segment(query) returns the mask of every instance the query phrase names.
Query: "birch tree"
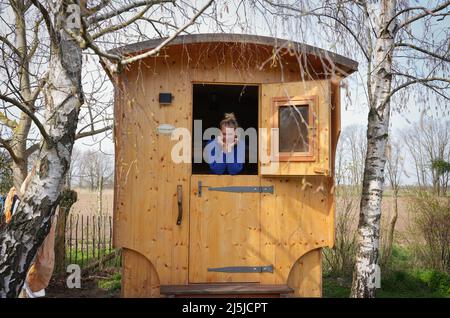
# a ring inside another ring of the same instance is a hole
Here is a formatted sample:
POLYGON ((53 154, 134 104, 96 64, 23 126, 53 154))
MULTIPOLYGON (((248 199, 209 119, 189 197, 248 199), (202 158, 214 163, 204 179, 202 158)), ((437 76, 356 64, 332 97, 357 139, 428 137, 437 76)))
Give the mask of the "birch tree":
MULTIPOLYGON (((157 54, 162 47, 179 34, 185 31, 208 8, 212 1, 198 9, 186 2, 177 7, 174 0, 112 1, 77 1, 67 0, 49 1, 27 0, 11 1, 7 4, 2 2, 2 9, 14 11, 13 24, 2 15, 2 30, 6 30, 0 39, 0 43, 4 49, 2 70, 7 73, 11 71, 6 57, 11 57, 19 66, 17 71, 9 75, 7 83, 1 86, 0 99, 3 103, 3 114, 0 118, 1 124, 10 127, 10 134, 2 134, 1 144, 19 164, 15 164, 15 170, 20 170, 16 182, 17 186, 27 173, 19 158, 26 158, 28 134, 33 126, 39 134, 37 143, 30 145, 37 152, 36 173, 32 176, 27 188, 20 194, 20 203, 11 221, 0 233, 0 297, 17 297, 23 285, 27 271, 39 247, 47 235, 70 166, 72 149, 77 136, 77 130, 82 106, 87 100, 82 86, 83 52, 99 55, 103 58, 110 58, 111 69, 115 69, 144 57, 157 54), (154 26, 163 26, 166 31, 161 31, 160 35, 171 31, 171 36, 158 47, 145 55, 129 58, 105 53, 107 48, 102 46, 106 37, 128 27, 133 27, 138 20, 154 26), (176 9, 185 18, 186 24, 179 27, 167 19, 175 14, 176 9), (35 107, 38 100, 42 100, 42 108, 35 107)), ((80 136, 90 131, 81 131, 80 136)), ((92 128, 93 122, 87 128, 92 128)))
MULTIPOLYGON (((262 4, 273 14, 280 17, 284 30, 288 29, 291 34, 300 33, 311 42, 318 38, 329 48, 361 61, 360 76, 365 83, 364 87, 366 103, 368 109, 367 148, 365 159, 358 231, 358 245, 351 293, 351 297, 375 297, 376 274, 379 258, 379 246, 381 211, 381 204, 385 172, 386 154, 392 105, 399 111, 405 110, 409 107, 416 107, 422 110, 428 110, 432 107, 440 108, 442 112, 449 99, 449 30, 448 25, 450 1, 425 1, 418 5, 411 1, 381 0, 376 1, 354 0, 345 1, 337 0, 315 1, 267 1, 262 4), (289 24, 287 17, 296 20, 289 24)), ((254 1, 255 6, 262 1, 254 1)))

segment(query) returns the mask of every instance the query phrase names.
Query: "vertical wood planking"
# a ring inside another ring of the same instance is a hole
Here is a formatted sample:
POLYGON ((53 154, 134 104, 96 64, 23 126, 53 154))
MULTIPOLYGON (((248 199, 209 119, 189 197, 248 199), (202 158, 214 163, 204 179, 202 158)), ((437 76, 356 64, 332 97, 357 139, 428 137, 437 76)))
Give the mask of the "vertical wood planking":
POLYGON ((189 282, 193 283, 208 282, 259 282, 260 278, 258 273, 234 273, 208 272, 208 268, 235 266, 258 266, 269 265, 260 259, 260 193, 248 193, 213 191, 209 191, 207 187, 250 186, 259 186, 260 182, 259 176, 243 175, 223 175, 219 178, 213 175, 192 175, 191 216, 189 282), (201 197, 198 196, 198 180, 203 184, 201 197))
MULTIPOLYGON (((300 80, 294 56, 284 67, 285 73, 281 73, 279 66, 258 68, 272 53, 271 49, 229 45, 216 45, 212 48, 202 44, 187 47, 175 46, 163 50, 165 58, 155 57, 130 66, 119 78, 116 85, 115 128, 116 161, 114 205, 114 246, 136 250, 123 257, 124 270, 140 261, 132 260, 144 256, 153 264, 162 284, 188 284, 188 265, 189 227, 192 235, 205 236, 200 232, 196 232, 196 226, 189 226, 195 216, 189 209, 193 199, 193 190, 190 184, 190 164, 174 164, 170 159, 170 151, 175 141, 171 141, 169 135, 156 135, 156 127, 163 122, 191 130, 192 110, 191 81, 249 83, 274 83, 282 81, 290 82, 300 80), (176 188, 179 183, 183 188, 183 222, 181 226, 176 225, 177 208, 176 199, 176 188), (170 92, 175 96, 172 105, 162 107, 157 100, 159 92, 170 92)), ((261 256, 262 266, 271 262, 280 269, 276 275, 262 274, 262 281, 286 282, 290 268, 301 254, 312 248, 319 246, 329 238, 328 218, 331 211, 322 199, 322 191, 302 193, 297 185, 303 186, 299 177, 288 181, 275 178, 263 178, 261 182, 267 185, 275 185, 276 195, 262 194, 261 204, 268 207, 261 209, 262 221, 264 240, 259 243, 257 249, 265 251, 261 256), (316 231, 303 237, 303 231, 312 230, 316 231), (282 252, 286 248, 293 249, 290 253, 282 252), (280 210, 284 211, 283 217, 279 217, 280 210), (314 209, 322 209, 321 213, 314 209)), ((319 157, 325 159, 323 165, 329 168, 329 141, 324 136, 329 136, 329 123, 322 133, 319 157)), ((303 82, 312 93, 327 94, 327 80, 322 83, 303 82)), ((320 117, 330 117, 329 100, 324 100, 319 105, 320 117)), ((127 284, 138 284, 140 274, 134 277, 130 269, 127 284)), ((267 117, 260 112, 260 127, 267 127, 267 117)), ((239 232, 229 232, 232 241, 242 239, 239 232)), ((288 172, 303 174, 309 170, 288 168, 288 172)), ((245 209, 245 203, 239 199, 234 203, 238 209, 245 209)), ((317 189, 324 180, 321 176, 315 178, 323 181, 312 181, 317 189)), ((214 257, 222 255, 223 251, 216 249, 214 257)), ((260 107, 265 108, 266 102, 261 98, 260 107)), ((204 220, 214 225, 215 220, 204 220)), ((130 285, 124 288, 135 288, 130 285)))
POLYGON ((322 253, 321 249, 315 249, 305 254, 296 262, 292 268, 288 278, 288 286, 294 289, 294 296, 299 297, 322 297, 322 253))
POLYGON ((122 287, 122 297, 129 297, 138 298, 147 297, 159 297, 159 281, 158 276, 154 267, 143 255, 132 250, 126 249, 122 249, 123 257, 122 287))

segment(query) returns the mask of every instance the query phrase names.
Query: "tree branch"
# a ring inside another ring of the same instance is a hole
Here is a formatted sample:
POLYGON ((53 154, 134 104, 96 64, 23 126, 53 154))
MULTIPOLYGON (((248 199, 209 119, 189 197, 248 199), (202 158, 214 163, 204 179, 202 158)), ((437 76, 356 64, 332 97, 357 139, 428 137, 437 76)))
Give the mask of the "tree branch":
POLYGON ((0 112, 0 122, 6 126, 13 130, 17 127, 18 123, 14 120, 9 119, 3 112, 0 112))
POLYGON ((28 148, 26 150, 26 156, 28 157, 32 154, 39 149, 40 145, 40 143, 36 143, 34 144, 28 148))
MULTIPOLYGON (((449 78, 437 77, 431 77, 427 78, 416 78, 406 82, 399 86, 391 90, 391 91, 385 98, 379 108, 381 110, 385 109, 384 108, 390 100, 393 95, 400 90, 414 84, 419 83, 426 85, 428 82, 437 81, 441 81, 450 83, 450 79, 449 78)), ((405 74, 395 74, 397 75, 401 75, 405 76, 410 77, 405 74)))
POLYGON ((86 137, 95 135, 100 133, 105 132, 112 129, 112 125, 107 125, 109 126, 106 126, 96 130, 93 130, 81 133, 76 134, 75 138, 76 140, 79 139, 84 138, 86 137))
POLYGON ((371 61, 369 55, 366 51, 365 46, 361 43, 359 38, 356 35, 349 27, 348 25, 339 19, 325 13, 320 13, 311 11, 307 12, 303 11, 305 10, 298 9, 294 7, 282 4, 274 3, 270 0, 266 0, 264 1, 275 7, 278 7, 290 10, 296 12, 297 12, 303 15, 309 15, 317 17, 323 17, 331 19, 338 23, 342 26, 348 31, 362 51, 367 61, 371 61))
POLYGON ((175 3, 175 0, 142 0, 140 1, 136 1, 126 5, 116 10, 111 11, 103 14, 96 15, 88 19, 88 21, 87 21, 89 25, 97 23, 111 18, 119 15, 130 10, 143 6, 147 6, 146 5, 150 6, 158 4, 167 3, 175 3))
POLYGON ((10 144, 10 140, 7 140, 0 137, 0 147, 1 147, 7 150, 14 162, 18 162, 19 160, 15 153, 14 152, 10 144))
POLYGON ((28 116, 30 117, 35 124, 39 130, 44 139, 45 140, 51 144, 51 140, 43 125, 30 109, 25 105, 24 105, 17 100, 9 97, 2 94, 0 94, 0 99, 4 100, 4 101, 13 105, 17 107, 28 116))
POLYGON ((435 53, 424 49, 420 47, 416 46, 412 44, 406 43, 395 43, 394 46, 397 47, 407 47, 418 51, 436 58, 447 62, 450 62, 450 57, 442 56, 439 55, 435 53))
POLYGON ((149 10, 151 6, 149 5, 133 17, 126 21, 120 24, 115 24, 105 29, 103 29, 98 32, 92 36, 90 37, 94 40, 110 32, 117 31, 121 29, 126 27, 142 17, 149 10))
MULTIPOLYGON (((75 139, 76 140, 102 133, 112 129, 112 125, 110 125, 96 130, 92 130, 87 132, 81 133, 76 134, 75 139)), ((36 143, 26 149, 26 156, 29 156, 40 148, 40 143, 36 143)))
POLYGON ((450 5, 450 1, 447 1, 442 4, 438 6, 433 9, 420 8, 418 9, 423 9, 425 12, 416 15, 409 19, 404 21, 398 26, 397 30, 399 30, 407 25, 427 16, 434 16, 436 12, 438 12, 444 9, 450 5))
POLYGON ((129 64, 139 60, 156 54, 166 45, 172 41, 181 33, 187 28, 195 23, 196 19, 211 5, 214 0, 209 0, 205 5, 205 6, 198 11, 190 20, 188 23, 176 31, 173 35, 169 37, 161 43, 155 48, 151 50, 141 54, 125 59, 120 62, 123 65, 129 64))
POLYGON ((56 45, 58 43, 57 38, 58 40, 58 36, 53 27, 52 21, 48 11, 46 9, 39 1, 35 0, 30 0, 33 4, 41 13, 45 22, 50 38, 52 43, 56 45))
POLYGON ((21 54, 19 50, 5 37, 0 35, 0 41, 6 44, 16 55, 21 56, 21 54))

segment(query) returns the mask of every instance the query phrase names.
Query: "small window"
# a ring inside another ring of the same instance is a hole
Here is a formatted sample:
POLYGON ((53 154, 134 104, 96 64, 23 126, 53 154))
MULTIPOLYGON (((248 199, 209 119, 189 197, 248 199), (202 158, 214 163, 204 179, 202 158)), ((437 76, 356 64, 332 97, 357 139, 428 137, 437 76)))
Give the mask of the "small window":
POLYGON ((315 120, 313 115, 315 106, 314 98, 274 98, 273 103, 273 119, 272 128, 279 128, 278 153, 278 159, 281 161, 315 161, 314 150, 316 142, 315 137, 315 120))

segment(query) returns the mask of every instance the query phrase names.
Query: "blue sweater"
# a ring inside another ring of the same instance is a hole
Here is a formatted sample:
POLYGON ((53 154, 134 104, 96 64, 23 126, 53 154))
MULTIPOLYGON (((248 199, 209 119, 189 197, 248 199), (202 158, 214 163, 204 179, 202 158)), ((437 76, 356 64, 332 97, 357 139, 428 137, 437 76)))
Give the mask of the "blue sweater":
POLYGON ((212 139, 214 140, 209 141, 205 149, 207 156, 207 161, 210 167, 211 171, 215 174, 225 174, 236 175, 242 171, 245 159, 245 145, 243 141, 239 141, 237 145, 234 146, 232 151, 228 153, 223 152, 222 148, 218 143, 216 139, 212 139), (220 153, 216 155, 215 150, 220 148, 220 153))

